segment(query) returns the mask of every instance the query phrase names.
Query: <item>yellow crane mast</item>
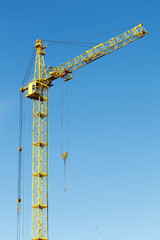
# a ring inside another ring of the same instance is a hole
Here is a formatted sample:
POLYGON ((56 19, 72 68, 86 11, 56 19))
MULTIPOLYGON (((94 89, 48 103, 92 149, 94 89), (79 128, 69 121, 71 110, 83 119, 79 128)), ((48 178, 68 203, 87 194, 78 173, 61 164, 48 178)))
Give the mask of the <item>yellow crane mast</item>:
MULTIPOLYGON (((141 23, 139 25, 124 33, 104 43, 102 43, 85 52, 81 55, 57 67, 50 67, 46 68, 44 60, 45 50, 46 46, 43 45, 42 41, 38 39, 35 44, 36 54, 34 78, 31 82, 26 85, 22 85, 20 91, 25 93, 25 97, 29 98, 33 100, 33 132, 32 165, 32 240, 48 240, 48 147, 49 149, 48 140, 48 121, 49 111, 48 107, 49 97, 49 87, 53 86, 53 81, 61 77, 64 78, 64 81, 67 81, 73 78, 72 73, 73 71, 94 61, 130 43, 131 43, 148 34, 141 23)), ((17 202, 19 207, 21 201, 20 196, 19 195, 17 202)), ((66 158, 66 154, 68 157, 68 153, 65 153, 62 157, 66 158)), ((19 152, 23 151, 22 150, 21 146, 19 146, 19 152)))

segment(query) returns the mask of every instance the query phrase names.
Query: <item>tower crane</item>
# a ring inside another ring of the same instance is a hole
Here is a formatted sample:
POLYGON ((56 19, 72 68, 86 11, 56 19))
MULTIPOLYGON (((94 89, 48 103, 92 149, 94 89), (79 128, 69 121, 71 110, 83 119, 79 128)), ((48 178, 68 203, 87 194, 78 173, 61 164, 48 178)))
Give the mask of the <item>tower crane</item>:
MULTIPOLYGON (((46 46, 45 47, 41 40, 37 39, 35 44, 36 54, 34 76, 33 80, 28 83, 22 84, 20 92, 25 94, 25 97, 33 100, 33 121, 32 166, 32 240, 48 240, 48 152, 49 148, 48 135, 48 122, 49 110, 48 106, 49 100, 49 88, 53 86, 53 82, 59 78, 63 78, 65 82, 73 79, 73 72, 78 69, 98 59, 131 43, 143 37, 149 33, 144 29, 143 24, 139 24, 139 25, 112 39, 104 43, 101 43, 89 50, 67 62, 57 67, 50 67, 46 68, 44 59, 46 46)), ((18 194, 17 205, 19 210, 21 203, 21 190, 19 187, 18 194)), ((19 156, 21 156, 22 150, 21 142, 19 148, 19 156)), ((61 155, 65 160, 69 153, 65 153, 61 155)), ((21 161, 21 157, 19 157, 19 162, 21 161)))

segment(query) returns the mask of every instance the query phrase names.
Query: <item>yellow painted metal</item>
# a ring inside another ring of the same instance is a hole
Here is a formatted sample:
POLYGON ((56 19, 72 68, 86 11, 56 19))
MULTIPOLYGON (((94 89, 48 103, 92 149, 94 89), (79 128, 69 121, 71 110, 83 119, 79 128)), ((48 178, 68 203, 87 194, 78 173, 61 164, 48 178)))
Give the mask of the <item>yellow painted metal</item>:
POLYGON ((73 59, 57 67, 50 67, 45 70, 49 73, 49 78, 47 79, 52 81, 55 80, 60 77, 64 77, 65 82, 69 78, 67 77, 72 78, 72 72, 102 57, 131 43, 148 34, 148 33, 143 26, 143 24, 139 24, 139 25, 124 33, 114 38, 113 38, 108 41, 104 43, 100 43, 100 44, 87 51, 73 59))
MULTIPOLYGON (((20 90, 21 92, 25 92, 25 96, 33 100, 33 138, 32 161, 32 240, 48 240, 48 115, 49 87, 52 86, 52 81, 53 81, 60 77, 63 77, 65 82, 72 79, 72 72, 77 69, 124 46, 148 34, 148 32, 144 29, 142 24, 141 24, 122 34, 117 37, 111 39, 105 43, 100 44, 87 51, 81 55, 55 68, 51 67, 46 69, 44 59, 45 54, 44 50, 46 47, 42 44, 41 40, 37 40, 35 45, 36 51, 36 56, 34 78, 27 86, 23 86, 20 90)), ((68 153, 61 154, 63 159, 66 160, 68 153)))
POLYGON ((44 48, 40 40, 37 40, 36 46, 36 59, 35 66, 34 79, 30 84, 29 82, 28 91, 26 97, 33 99, 33 138, 32 161, 32 240, 48 240, 48 90, 49 86, 45 83, 44 79, 48 76, 41 74, 45 71, 44 54, 45 56, 44 48))
POLYGON ((63 160, 67 160, 66 159, 68 156, 68 152, 66 152, 61 155, 61 156, 63 160))

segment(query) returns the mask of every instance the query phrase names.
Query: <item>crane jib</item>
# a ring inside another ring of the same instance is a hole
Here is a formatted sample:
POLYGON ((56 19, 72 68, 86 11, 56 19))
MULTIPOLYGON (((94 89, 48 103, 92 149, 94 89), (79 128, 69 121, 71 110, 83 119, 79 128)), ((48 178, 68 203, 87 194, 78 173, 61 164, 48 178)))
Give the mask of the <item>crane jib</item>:
POLYGON ((113 38, 106 42, 98 45, 89 50, 73 59, 55 68, 50 68, 46 70, 48 70, 49 78, 53 80, 55 80, 60 77, 62 77, 64 73, 64 69, 68 70, 72 71, 71 72, 76 70, 83 66, 84 66, 108 54, 125 46, 134 41, 139 39, 148 34, 148 33, 144 28, 142 24, 139 24, 138 26, 114 38, 113 38))

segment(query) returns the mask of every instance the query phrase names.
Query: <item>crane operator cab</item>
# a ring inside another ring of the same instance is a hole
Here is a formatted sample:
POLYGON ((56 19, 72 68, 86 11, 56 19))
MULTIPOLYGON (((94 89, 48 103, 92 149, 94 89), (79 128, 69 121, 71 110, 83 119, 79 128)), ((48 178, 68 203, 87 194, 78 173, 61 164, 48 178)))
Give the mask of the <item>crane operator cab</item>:
POLYGON ((27 97, 31 99, 33 99, 43 101, 47 100, 47 96, 45 96, 44 92, 45 92, 44 90, 48 88, 48 86, 38 81, 33 81, 29 83, 28 88, 28 92, 26 96, 27 97))

